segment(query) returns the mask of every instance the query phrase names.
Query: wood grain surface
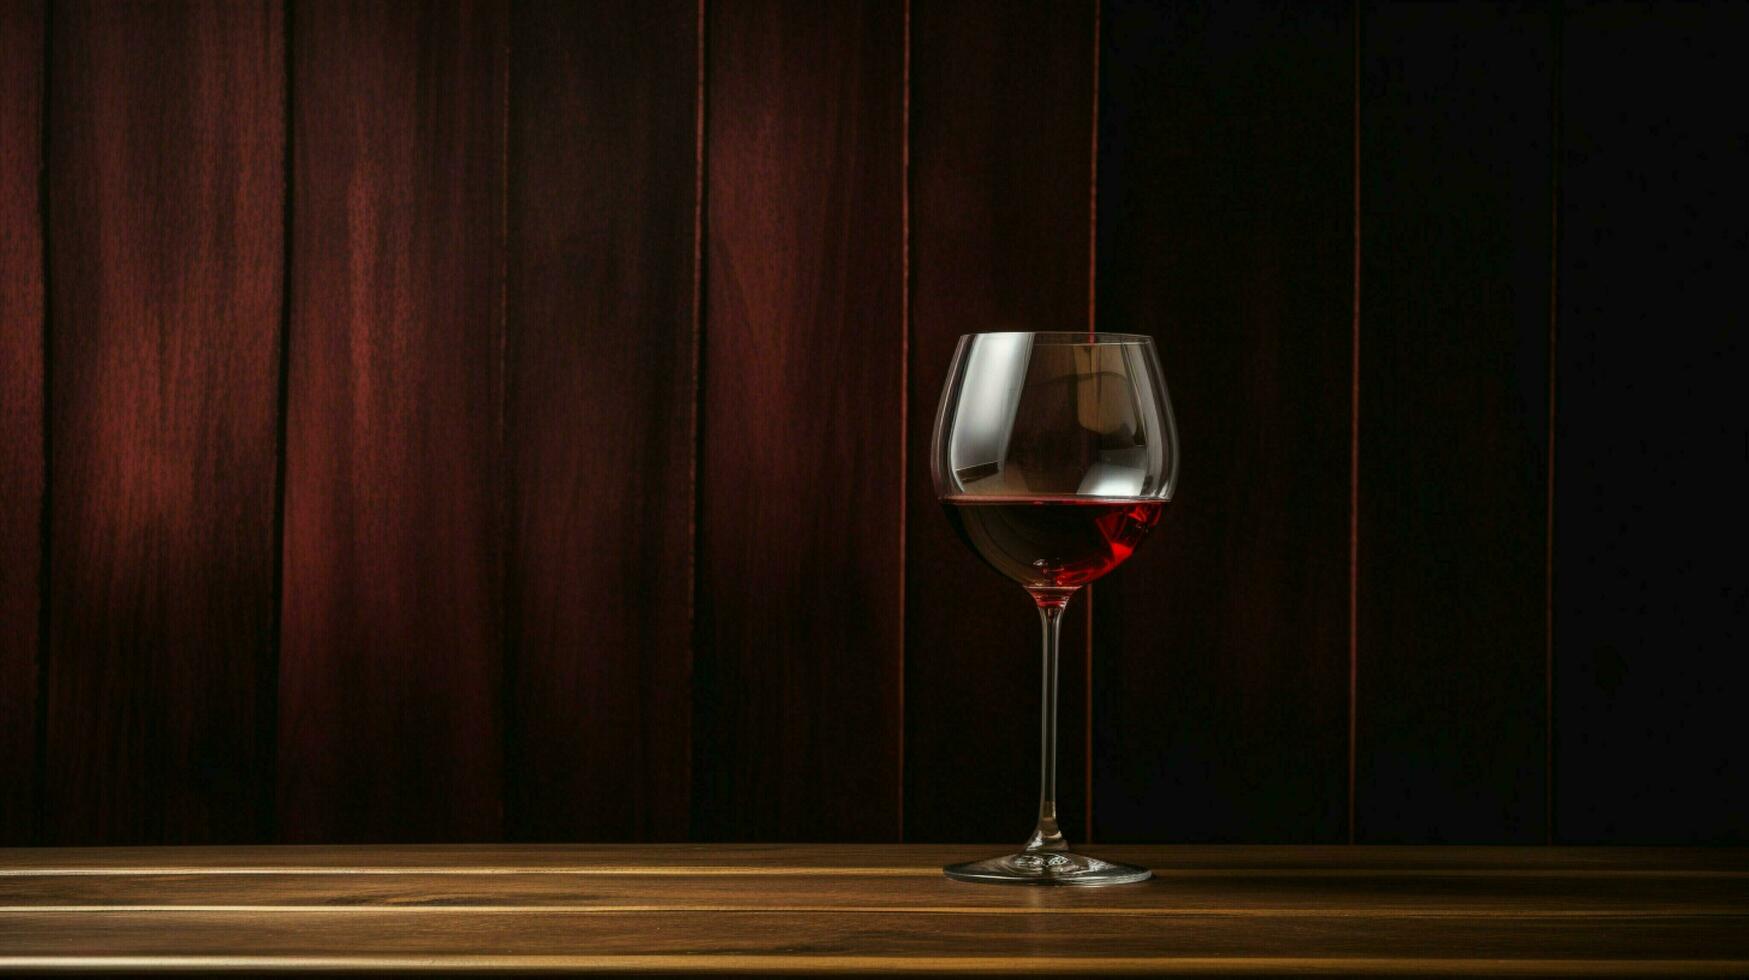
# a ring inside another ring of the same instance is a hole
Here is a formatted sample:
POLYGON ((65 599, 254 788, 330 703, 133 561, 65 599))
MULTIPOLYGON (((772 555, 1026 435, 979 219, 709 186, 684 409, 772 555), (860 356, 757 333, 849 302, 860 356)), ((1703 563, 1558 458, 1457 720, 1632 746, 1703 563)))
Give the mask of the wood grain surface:
MULTIPOLYGON (((1093 5, 934 0, 912 4, 909 151, 909 329, 905 598, 905 834, 912 841, 1024 838, 1037 809, 1040 642, 1037 615, 1022 589, 982 564, 942 517, 931 481, 930 447, 936 408, 960 334, 1002 330, 1080 330, 1089 325, 1094 25, 1093 5)), ((1058 808, 1064 832, 1074 841, 1085 834, 1087 598, 1076 599, 1063 622, 1060 667, 1058 808)))
POLYGON ((53 7, 50 66, 49 291, 50 598, 44 685, 47 839, 74 842, 259 840, 270 814, 271 728, 279 350, 282 302, 285 123, 283 12, 277 2, 134 5, 70 2, 53 7))
POLYGON ((41 561, 41 510, 44 498, 44 301, 40 195, 44 45, 44 3, 32 1, 0 4, 0 379, 0 494, 0 625, 0 750, 0 842, 27 842, 34 836, 41 561))
POLYGON ((981 849, 935 846, 671 847, 392 847, 206 848, 0 851, 0 969, 557 970, 757 972, 987 972, 1039 969, 1084 972, 1732 974, 1749 967, 1749 854, 1741 850, 1426 848, 1115 847, 1104 854, 1157 869, 1147 884, 1101 889, 1037 889, 973 886, 946 880, 938 865, 981 849))
POLYGON ((699 5, 696 1, 638 2, 517 5, 511 20, 508 288, 510 513, 506 832, 511 839, 674 840, 687 836, 690 784, 693 468, 696 376, 699 5))
POLYGON ((1749 644, 1749 584, 1742 553, 1749 536, 1749 430, 1742 391, 1749 364, 1740 294, 1748 275, 1749 116, 1715 110, 1714 93, 1743 87, 1741 51, 1749 34, 1749 6, 1718 4, 1657 8, 1658 18, 1626 4, 1569 4, 1563 14, 1560 238, 1556 426, 1554 723, 1555 835, 1561 841, 1749 842, 1749 758, 1744 752, 1741 653, 1749 644))
POLYGON ((1361 29, 1360 156, 1360 369, 1357 630, 1356 835, 1361 841, 1542 843, 1547 836, 1546 608, 1548 361, 1553 155, 1551 113, 1554 31, 1551 7, 1468 4, 1437 7, 1389 3, 1367 6, 1361 29))
POLYGON ((502 412, 506 14, 502 5, 458 2, 420 6, 316 1, 293 5, 293 200, 284 538, 283 644, 279 664, 279 831, 288 840, 466 839, 497 836, 501 828, 502 412))
POLYGON ((1097 840, 1334 841, 1347 836, 1352 232, 1352 24, 1349 7, 1237 3, 1172 5, 1106 0, 1102 7, 1097 318, 1101 329, 1153 334, 1177 412, 1184 468, 1179 492, 1151 540, 1097 592, 1094 613, 1094 829, 1097 840))
POLYGON ((710 4, 707 34, 708 158, 698 547, 694 832, 708 839, 897 839, 901 832, 903 456, 903 6, 884 2, 817 4, 802 0, 710 4))

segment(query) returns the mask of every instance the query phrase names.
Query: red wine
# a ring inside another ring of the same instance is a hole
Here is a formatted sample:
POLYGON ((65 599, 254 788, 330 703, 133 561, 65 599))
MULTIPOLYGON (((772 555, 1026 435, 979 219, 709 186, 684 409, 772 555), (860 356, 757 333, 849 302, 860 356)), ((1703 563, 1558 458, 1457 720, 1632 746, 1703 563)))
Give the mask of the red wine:
POLYGON ((1154 499, 1079 497, 1048 497, 1035 498, 962 496, 943 499, 944 512, 962 539, 994 569, 1030 588, 1075 588, 1094 581, 1125 561, 1162 515, 1165 500, 1154 499))

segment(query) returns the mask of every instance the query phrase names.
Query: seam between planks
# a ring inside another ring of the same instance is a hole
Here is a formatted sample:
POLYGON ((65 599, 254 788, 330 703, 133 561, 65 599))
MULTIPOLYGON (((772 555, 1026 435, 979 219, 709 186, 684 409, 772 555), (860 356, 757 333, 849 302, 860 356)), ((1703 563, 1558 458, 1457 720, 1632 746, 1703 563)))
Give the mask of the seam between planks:
POLYGON ((907 591, 908 553, 907 523, 908 519, 910 380, 911 288, 911 220, 910 163, 912 26, 910 0, 903 0, 901 139, 901 299, 899 411, 898 522, 898 681, 896 687, 898 701, 897 732, 897 841, 905 840, 906 721, 907 591))
POLYGON ((520 665, 519 594, 513 582, 517 550, 516 527, 520 506, 517 496, 520 488, 510 449, 510 409, 512 397, 510 289, 512 144, 512 57, 517 21, 514 7, 504 13, 500 154, 499 199, 499 313, 496 418, 495 476, 498 487, 496 506, 497 598, 500 619, 498 625, 499 795, 499 839, 516 839, 522 815, 521 776, 514 747, 520 728, 519 683, 517 675, 520 665))
POLYGON ((272 521, 272 585, 268 663, 259 670, 268 680, 257 723, 258 738, 264 740, 265 798, 261 826, 266 839, 278 840, 278 740, 279 678, 283 639, 286 494, 288 470, 290 347, 294 284, 295 146, 295 0, 283 0, 282 9, 283 52, 283 111, 281 303, 278 346, 275 434, 275 478, 272 521))
POLYGON ((34 764, 31 807, 33 819, 32 837, 39 842, 48 841, 48 692, 51 614, 53 445, 52 434, 53 346, 53 311, 51 227, 51 93, 53 73, 53 2, 43 0, 41 58, 40 68, 38 205, 41 294, 41 443, 42 470, 39 513, 38 597, 35 677, 34 764))
MULTIPOLYGON (((742 866, 661 866, 609 865, 587 867, 503 866, 461 868, 434 866, 375 867, 271 866, 207 867, 184 865, 128 868, 0 868, 0 879, 19 877, 258 876, 394 876, 401 875, 460 876, 557 875, 572 876, 679 877, 940 877, 940 869, 934 866, 909 868, 792 866, 773 868, 742 866)), ((1411 868, 1395 869, 1178 869, 1154 868, 1155 878, 1163 882, 1183 878, 1401 879, 1405 878, 1598 879, 1656 880, 1661 879, 1749 879, 1749 870, 1675 869, 1490 869, 1411 868)))
POLYGON ((1351 4, 1353 23, 1352 48, 1352 167, 1351 358, 1349 541, 1348 651, 1349 655, 1348 716, 1348 844, 1357 843, 1356 785, 1357 779, 1358 692, 1359 473, 1361 282, 1362 241, 1361 214, 1361 8, 1358 0, 1351 4))
POLYGON ((606 915, 629 914, 806 914, 1086 916, 1170 919, 1231 918, 1463 920, 1653 920, 1675 918, 1749 918, 1749 912, 1729 906, 1676 907, 1655 909, 1444 909, 1241 907, 1174 908, 884 905, 838 905, 812 904, 738 905, 715 903, 617 904, 611 905, 361 904, 171 904, 19 905, 0 906, 0 915, 68 914, 381 914, 606 915))
POLYGON ((697 0, 695 7, 695 65, 692 296, 690 331, 691 382, 692 388, 688 419, 692 449, 688 462, 689 523, 687 541, 687 640, 685 672, 687 699, 685 710, 687 740, 681 757, 686 768, 676 785, 684 787, 685 801, 679 819, 682 825, 691 829, 695 769, 696 715, 693 704, 696 686, 693 682, 698 623, 698 535, 700 520, 699 470, 703 450, 701 417, 703 396, 702 369, 702 350, 704 322, 705 254, 706 131, 707 92, 706 88, 707 24, 706 0, 697 0))
MULTIPOLYGON (((1088 268, 1087 270, 1088 328, 1090 342, 1097 331, 1097 258, 1100 62, 1103 0, 1094 0, 1092 29, 1092 82, 1090 136, 1088 268)), ((1094 630, 1093 623, 1095 586, 1088 583, 1084 605, 1084 668, 1083 687, 1084 821, 1082 829, 1083 843, 1094 843, 1093 821, 1094 765, 1093 735, 1094 731, 1094 630)))
POLYGON ((1562 122, 1562 6, 1556 3, 1551 10, 1552 58, 1551 83, 1550 249, 1547 357, 1547 413, 1545 477, 1545 781, 1545 843, 1553 844, 1555 840, 1554 659, 1554 572, 1556 425, 1561 185, 1562 122))
POLYGON ((1548 975, 1553 973, 1640 976, 1653 972, 1665 975, 1736 975, 1749 967, 1749 959, 1543 959, 1400 957, 1279 957, 915 956, 843 956, 747 954, 601 954, 498 955, 419 953, 371 956, 210 955, 206 956, 0 956, 0 968, 24 970, 183 970, 226 971, 252 969, 323 971, 460 971, 499 970, 537 971, 614 970, 813 973, 830 972, 888 973, 893 972, 926 973, 956 972, 1009 973, 1019 969, 1088 973, 1313 973, 1326 975, 1371 974, 1398 975, 1411 973, 1548 975))
POLYGON ((688 594, 687 702, 686 706, 687 730, 684 815, 687 837, 698 840, 701 815, 696 810, 699 772, 699 722, 697 668, 701 632, 698 614, 701 572, 699 558, 703 521, 703 498, 700 488, 705 437, 704 403, 706 367, 704 353, 707 306, 706 234, 708 214, 708 13, 706 0, 696 0, 694 167, 694 211, 692 327, 692 393, 690 416, 692 448, 689 461, 688 594))

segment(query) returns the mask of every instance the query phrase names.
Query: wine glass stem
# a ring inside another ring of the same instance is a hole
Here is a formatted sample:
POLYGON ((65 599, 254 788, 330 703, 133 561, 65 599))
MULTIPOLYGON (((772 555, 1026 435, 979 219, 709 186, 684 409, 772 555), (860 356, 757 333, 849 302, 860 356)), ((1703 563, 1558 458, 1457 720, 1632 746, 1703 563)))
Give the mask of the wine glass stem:
POLYGON ((1048 598, 1034 594, 1039 610, 1042 638, 1042 715, 1040 749, 1040 799, 1038 823, 1025 848, 1027 853, 1068 851, 1068 845, 1060 831, 1056 808, 1056 771, 1058 656, 1061 620, 1068 596, 1052 596, 1048 598))

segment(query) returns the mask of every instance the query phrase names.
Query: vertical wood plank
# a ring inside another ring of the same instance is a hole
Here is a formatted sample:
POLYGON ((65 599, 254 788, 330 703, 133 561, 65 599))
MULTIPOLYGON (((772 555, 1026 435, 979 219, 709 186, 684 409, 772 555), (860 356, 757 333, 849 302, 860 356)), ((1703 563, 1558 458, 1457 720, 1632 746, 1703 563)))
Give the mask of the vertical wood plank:
POLYGON ((699 547, 694 830, 701 836, 753 839, 893 839, 900 833, 903 448, 902 173, 903 5, 895 2, 811 3, 798 0, 711 4, 708 28, 708 192, 699 547))
POLYGON ((401 4, 301 2, 294 4, 293 197, 279 763, 280 835, 289 840, 488 839, 501 829, 502 478, 501 473, 506 16, 503 6, 486 3, 401 4))
POLYGON ((258 839, 267 827, 264 771, 273 759, 260 727, 271 702, 278 343, 281 322, 284 119, 283 11, 277 2, 112 5, 71 1, 54 6, 50 79, 50 283, 51 447, 50 623, 46 657, 46 840, 65 843, 258 839))
POLYGON ((683 839, 688 831, 694 419, 695 279, 699 7, 697 0, 522 5, 512 8, 509 235, 509 453, 511 478, 509 834, 516 839, 683 839))
MULTIPOLYGON (((941 517, 931 482, 929 455, 935 410, 954 348, 962 333, 1001 330, 1076 330, 1088 327, 1093 117, 1094 4, 1010 4, 980 0, 917 0, 912 4, 910 118, 910 314, 906 590, 906 840, 993 841, 1024 838, 1037 807, 1039 680, 1037 616, 1023 590, 985 568, 941 517)), ((1077 598, 1064 625, 1060 672, 1059 813, 1070 840, 1084 837, 1086 598, 1077 598)))
POLYGON ((1362 50, 1359 539, 1357 662, 1356 834, 1361 842, 1541 843, 1546 837, 1545 599, 1548 341, 1553 133, 1551 111, 1553 40, 1551 8, 1543 5, 1382 3, 1365 7, 1362 50))
POLYGON ((1097 310, 1100 329, 1140 331, 1155 336, 1177 410, 1184 464, 1181 490, 1154 538, 1098 590, 1094 616, 1095 836, 1101 840, 1298 842, 1345 839, 1347 778, 1349 446, 1352 237, 1352 24, 1348 6, 1105 1, 1102 25, 1098 223, 1097 310))
POLYGON ((40 205, 44 5, 38 1, 0 3, 0 379, 0 523, 0 844, 29 844, 34 826, 34 790, 37 753, 38 633, 40 601, 41 523, 44 481, 43 380, 43 271, 40 205))
POLYGON ((1749 842, 1749 766, 1744 756, 1741 662, 1749 641, 1749 587, 1743 565, 1749 471, 1743 388, 1749 369, 1741 296, 1749 271, 1744 215, 1749 212, 1749 120, 1729 94, 1745 86, 1742 52, 1749 43, 1749 7, 1736 4, 1656 6, 1570 3, 1562 13, 1562 148, 1555 458, 1555 818, 1557 839, 1564 842, 1749 842))

